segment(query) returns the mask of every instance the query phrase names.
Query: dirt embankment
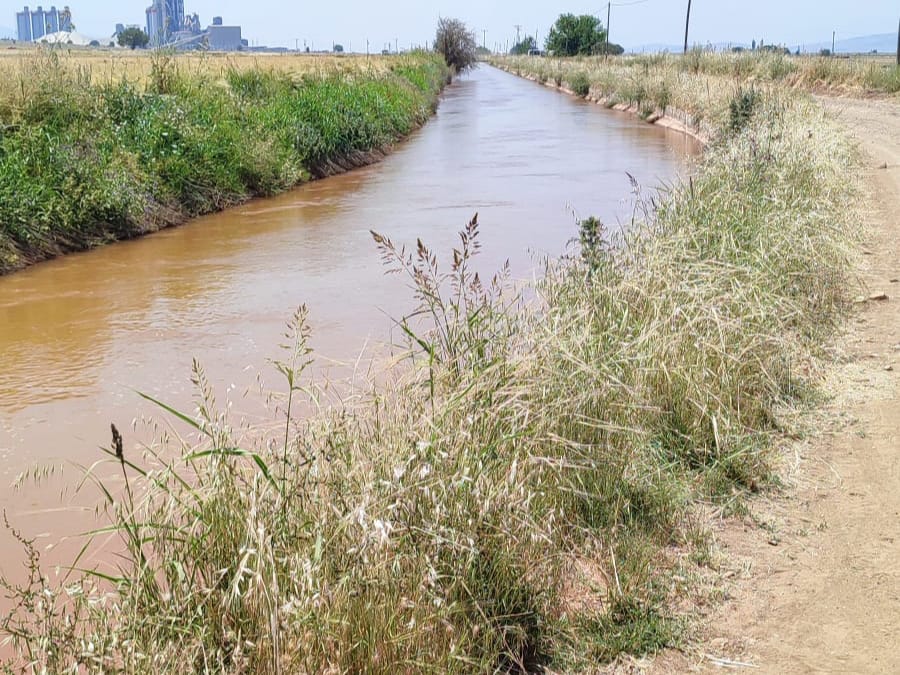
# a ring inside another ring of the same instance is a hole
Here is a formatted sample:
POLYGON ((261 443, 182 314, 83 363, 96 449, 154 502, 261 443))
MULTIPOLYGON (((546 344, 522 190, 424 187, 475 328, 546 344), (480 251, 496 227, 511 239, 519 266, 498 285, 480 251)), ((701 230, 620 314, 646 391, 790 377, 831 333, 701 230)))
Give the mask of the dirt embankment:
POLYGON ((866 168, 864 184, 868 194, 862 277, 864 295, 839 346, 840 364, 830 376, 826 386, 833 395, 818 423, 820 433, 797 445, 790 457, 785 495, 769 503, 754 504, 752 522, 723 524, 715 534, 730 578, 726 601, 709 615, 706 641, 687 655, 663 655, 654 663, 653 672, 723 672, 723 668, 768 673, 900 673, 900 280, 900 103, 889 100, 822 99, 822 104, 844 124, 860 144, 866 168))

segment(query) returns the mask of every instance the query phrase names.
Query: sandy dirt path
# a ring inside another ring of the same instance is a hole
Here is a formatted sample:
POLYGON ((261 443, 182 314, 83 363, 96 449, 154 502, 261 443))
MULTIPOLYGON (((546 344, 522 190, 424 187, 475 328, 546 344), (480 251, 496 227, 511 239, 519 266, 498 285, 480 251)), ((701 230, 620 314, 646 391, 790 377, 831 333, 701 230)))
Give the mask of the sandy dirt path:
POLYGON ((664 654, 651 665, 652 672, 855 673, 900 673, 900 280, 900 102, 822 98, 822 104, 848 128, 864 152, 865 188, 870 194, 861 278, 867 300, 860 305, 839 348, 843 356, 828 385, 834 396, 828 403, 817 435, 793 448, 784 495, 752 506, 752 521, 722 523, 713 534, 725 564, 726 598, 706 615, 705 640, 684 654, 664 654), (867 299, 884 293, 888 299, 867 299))

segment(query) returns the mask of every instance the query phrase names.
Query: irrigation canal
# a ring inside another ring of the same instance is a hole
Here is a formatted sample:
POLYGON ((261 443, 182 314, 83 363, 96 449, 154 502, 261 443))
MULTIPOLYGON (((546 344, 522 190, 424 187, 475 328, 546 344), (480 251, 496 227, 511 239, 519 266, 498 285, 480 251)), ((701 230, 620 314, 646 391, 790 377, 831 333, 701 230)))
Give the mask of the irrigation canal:
MULTIPOLYGON (((111 421, 124 431, 127 448, 150 438, 148 429, 131 421, 160 414, 136 394, 137 389, 191 412, 191 361, 201 360, 221 399, 232 384, 233 417, 259 415, 259 406, 240 396, 245 389, 279 385, 268 359, 277 358, 285 323, 300 303, 308 304, 315 351, 323 364, 352 361, 366 346, 391 340, 391 318, 411 311, 414 302, 402 276, 386 275, 368 230, 373 229, 413 247, 418 236, 446 258, 462 225, 477 211, 481 225, 481 272, 490 273, 509 259, 514 278, 530 277, 541 254, 559 255, 576 234, 575 216, 597 215, 608 223, 627 222, 633 215, 629 172, 649 191, 673 179, 697 150, 693 140, 485 66, 447 88, 437 116, 380 164, 303 186, 276 198, 257 201, 155 235, 44 263, 0 280, 0 505, 14 525, 39 538, 39 548, 97 524, 90 508, 99 501, 96 493, 73 495, 81 469, 100 458, 99 446, 109 446, 111 421), (51 476, 13 489, 16 476, 35 467, 57 467, 51 476)), ((0 572, 11 572, 22 556, 5 532, 0 532, 0 572)))

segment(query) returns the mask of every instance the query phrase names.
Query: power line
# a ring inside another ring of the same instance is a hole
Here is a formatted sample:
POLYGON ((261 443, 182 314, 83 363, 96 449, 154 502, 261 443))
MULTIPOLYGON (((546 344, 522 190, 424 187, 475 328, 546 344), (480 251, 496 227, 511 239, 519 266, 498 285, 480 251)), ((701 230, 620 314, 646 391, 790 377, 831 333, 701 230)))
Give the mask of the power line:
POLYGON ((647 3, 650 0, 633 0, 629 2, 620 2, 616 3, 610 2, 607 3, 607 13, 606 36, 606 45, 604 58, 608 58, 609 54, 610 36, 611 10, 612 6, 619 7, 625 7, 647 3))

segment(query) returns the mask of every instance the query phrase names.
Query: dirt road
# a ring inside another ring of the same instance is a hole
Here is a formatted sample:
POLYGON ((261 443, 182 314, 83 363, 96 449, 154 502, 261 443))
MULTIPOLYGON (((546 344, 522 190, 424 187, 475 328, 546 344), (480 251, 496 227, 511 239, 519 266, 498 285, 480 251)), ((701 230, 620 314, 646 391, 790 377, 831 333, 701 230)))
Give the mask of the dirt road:
POLYGON ((900 673, 900 280, 900 102, 822 98, 823 105, 849 129, 864 153, 865 189, 871 194, 864 248, 862 280, 867 298, 885 294, 888 298, 861 303, 839 348, 844 356, 828 384, 835 397, 827 404, 819 435, 794 449, 785 497, 753 506, 753 522, 723 524, 714 534, 725 561, 728 598, 710 613, 704 641, 686 654, 663 654, 652 666, 653 672, 706 672, 741 671, 759 673, 900 673))

